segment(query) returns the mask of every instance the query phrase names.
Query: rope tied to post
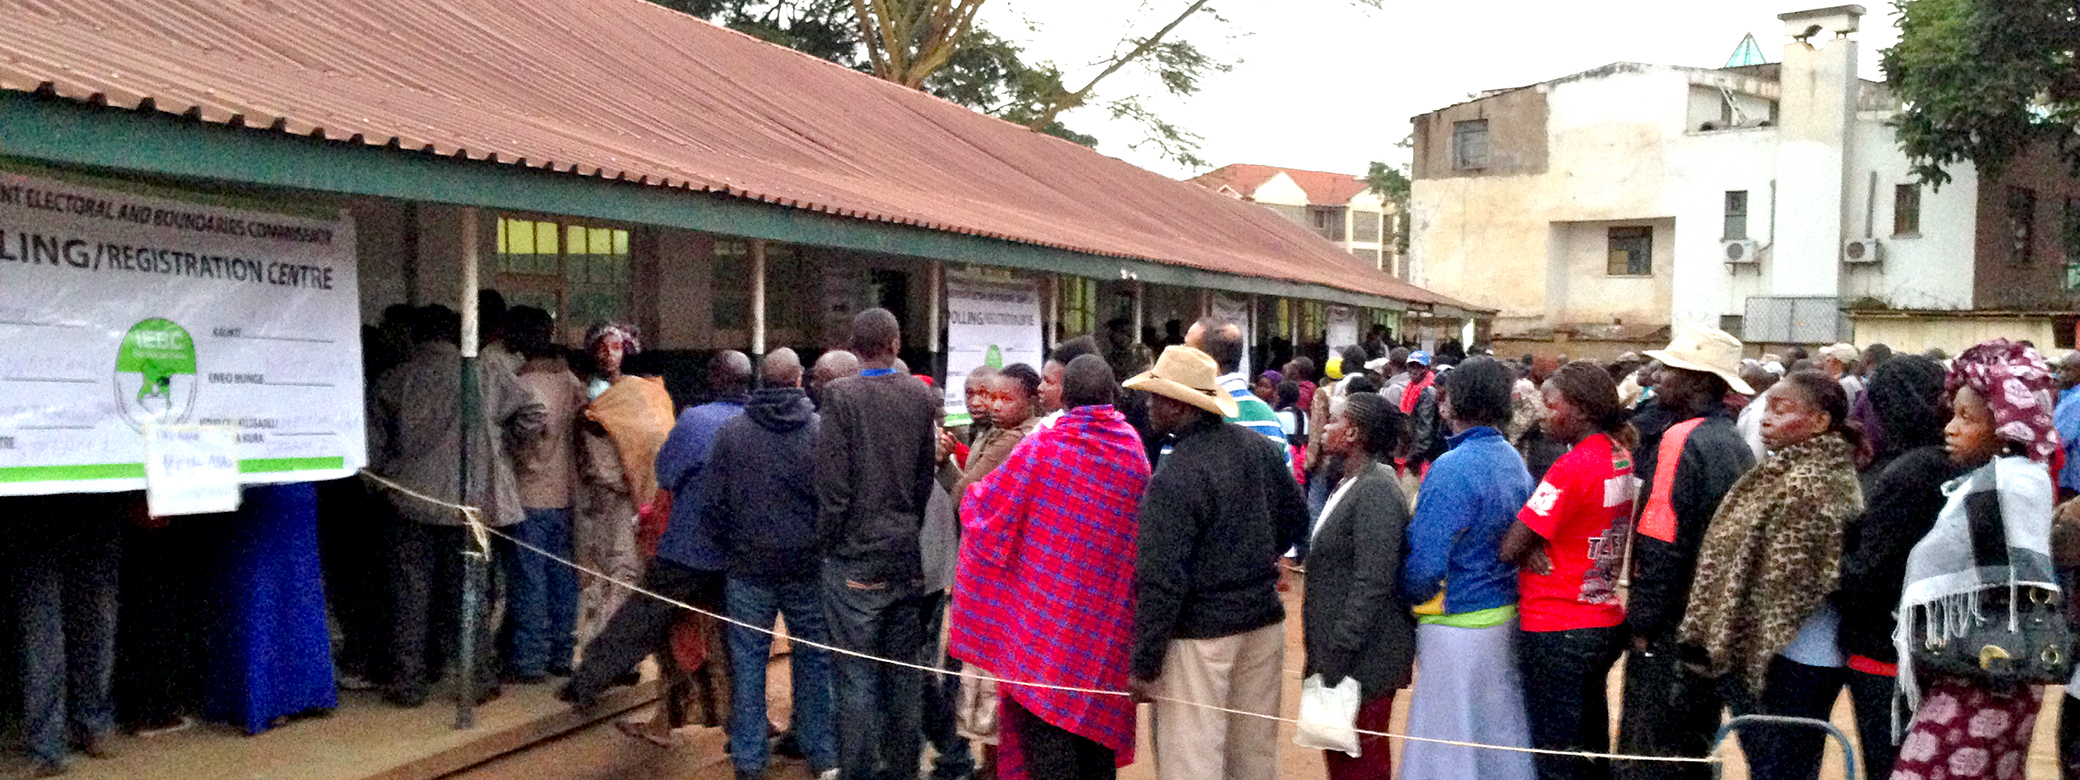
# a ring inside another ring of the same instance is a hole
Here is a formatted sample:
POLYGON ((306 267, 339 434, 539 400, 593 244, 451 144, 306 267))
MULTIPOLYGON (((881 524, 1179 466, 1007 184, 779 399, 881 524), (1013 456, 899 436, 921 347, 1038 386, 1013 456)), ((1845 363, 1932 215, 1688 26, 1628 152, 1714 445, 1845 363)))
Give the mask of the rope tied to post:
MULTIPOLYGON (((517 547, 636 594, 731 625, 839 655, 942 676, 960 677, 998 684, 1103 696, 1131 697, 1128 691, 1097 689, 1009 679, 968 671, 952 671, 932 666, 883 657, 794 637, 783 637, 771 628, 747 623, 674 599, 569 560, 481 522, 481 509, 431 497, 364 469, 361 474, 370 481, 405 495, 463 513, 482 554, 488 555, 491 536, 497 536, 517 547)), ((1558 750, 1486 744, 1356 729, 1354 733, 1372 737, 1480 749, 1603 760, 1703 764, 1723 763, 1717 756, 1700 757, 1631 755, 1612 753, 1558 750)), ((1298 725, 1297 719, 1160 696, 1155 699, 1212 711, 1298 725)))

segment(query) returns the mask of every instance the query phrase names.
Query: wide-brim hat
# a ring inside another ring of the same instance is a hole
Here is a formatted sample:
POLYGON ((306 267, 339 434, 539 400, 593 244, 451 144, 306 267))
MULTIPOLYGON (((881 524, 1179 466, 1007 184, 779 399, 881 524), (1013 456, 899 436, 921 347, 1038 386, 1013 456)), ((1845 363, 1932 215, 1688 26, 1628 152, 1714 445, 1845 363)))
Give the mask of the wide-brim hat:
POLYGON ((1146 391, 1182 402, 1227 418, 1238 417, 1239 408, 1233 396, 1218 384, 1219 367, 1212 357, 1197 349, 1186 346, 1171 346, 1165 348, 1151 369, 1124 382, 1123 387, 1146 391))
POLYGON ((1672 341, 1666 349, 1646 351, 1646 357, 1659 361, 1666 367, 1714 374, 1725 380, 1731 389, 1744 395, 1754 395, 1754 389, 1740 377, 1743 346, 1740 341, 1722 330, 1707 326, 1686 324, 1678 328, 1672 341))

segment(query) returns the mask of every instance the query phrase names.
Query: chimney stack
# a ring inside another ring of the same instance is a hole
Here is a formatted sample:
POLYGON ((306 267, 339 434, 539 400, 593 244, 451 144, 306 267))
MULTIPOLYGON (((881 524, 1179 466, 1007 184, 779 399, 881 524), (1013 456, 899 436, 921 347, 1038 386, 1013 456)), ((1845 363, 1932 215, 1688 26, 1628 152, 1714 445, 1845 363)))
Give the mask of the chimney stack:
POLYGON ((1847 170, 1860 87, 1857 44, 1848 34, 1856 32, 1865 9, 1857 4, 1780 14, 1788 37, 1780 67, 1779 144, 1776 173, 1779 202, 1775 213, 1797 216, 1776 222, 1769 286, 1771 295, 1834 297, 1840 296, 1841 250, 1850 223, 1847 170))

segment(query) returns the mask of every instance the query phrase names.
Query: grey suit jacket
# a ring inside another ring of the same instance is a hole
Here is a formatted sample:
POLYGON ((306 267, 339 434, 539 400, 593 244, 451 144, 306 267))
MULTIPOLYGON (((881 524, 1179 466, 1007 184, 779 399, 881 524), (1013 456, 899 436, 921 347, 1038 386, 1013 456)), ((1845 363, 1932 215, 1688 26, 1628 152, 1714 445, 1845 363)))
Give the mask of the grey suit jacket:
POLYGON ((1302 609, 1306 655, 1305 674, 1321 673, 1332 684, 1343 676, 1356 677, 1364 698, 1369 700, 1409 685, 1415 645, 1415 623, 1409 606, 1400 600, 1397 587, 1403 563, 1404 536, 1411 511, 1390 466, 1376 463, 1362 473, 1330 514, 1323 518, 1305 559, 1306 577, 1302 609))

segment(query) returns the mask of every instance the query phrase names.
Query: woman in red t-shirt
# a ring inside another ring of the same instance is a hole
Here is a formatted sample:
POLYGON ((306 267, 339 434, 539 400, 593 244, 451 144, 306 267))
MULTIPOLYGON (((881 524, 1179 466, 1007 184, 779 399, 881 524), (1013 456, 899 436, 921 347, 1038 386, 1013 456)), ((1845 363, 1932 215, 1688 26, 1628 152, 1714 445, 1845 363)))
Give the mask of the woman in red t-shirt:
MULTIPOLYGON (((1624 609, 1616 591, 1631 523, 1635 487, 1630 453, 1637 440, 1608 371, 1593 363, 1579 360, 1560 367, 1541 388, 1549 414, 1542 423, 1547 436, 1573 448, 1552 466, 1506 536, 1501 549, 1502 558, 1519 566, 1521 632, 1518 654, 1534 746, 1541 749, 1596 752, 1608 751, 1607 675, 1624 648, 1624 609)), ((1540 778, 1609 778, 1609 762, 1542 754, 1537 757, 1540 778)))

